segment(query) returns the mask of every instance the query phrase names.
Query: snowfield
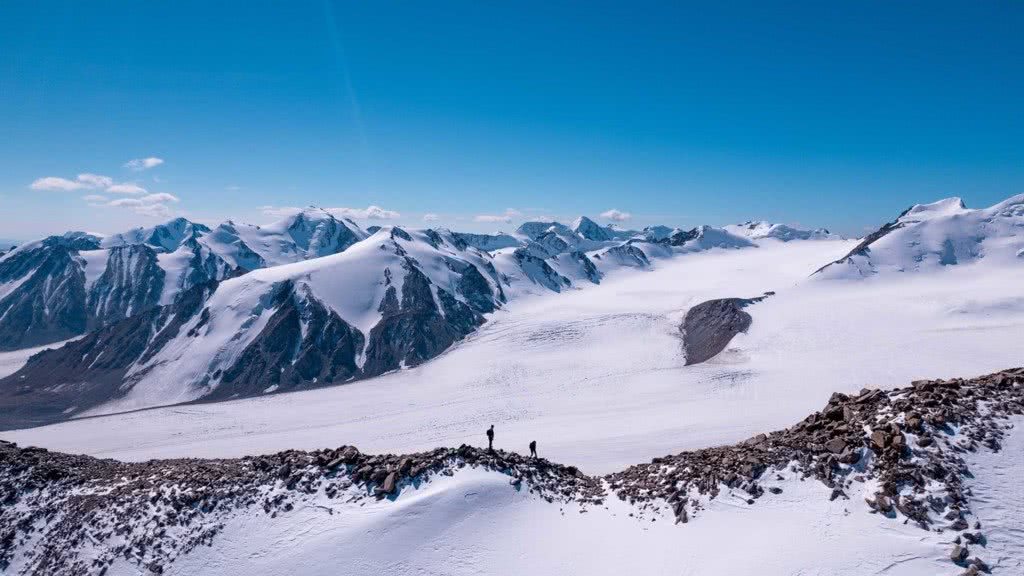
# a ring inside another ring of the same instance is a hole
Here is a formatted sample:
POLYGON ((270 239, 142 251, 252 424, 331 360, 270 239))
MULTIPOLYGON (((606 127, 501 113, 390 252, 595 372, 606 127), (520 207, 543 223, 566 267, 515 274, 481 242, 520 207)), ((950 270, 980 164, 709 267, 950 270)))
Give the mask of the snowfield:
POLYGON ((21 444, 128 460, 177 457, 231 456, 353 443, 370 452, 410 452, 444 445, 481 444, 486 426, 496 424, 498 446, 525 452, 528 442, 537 439, 542 456, 577 465, 591 474, 610 472, 646 459, 686 449, 735 442, 764 431, 788 426, 824 403, 833 391, 856 392, 866 385, 889 388, 918 378, 968 376, 999 370, 1018 362, 1024 325, 1024 267, 990 266, 984 261, 922 273, 882 275, 856 280, 831 280, 807 276, 822 263, 836 259, 851 248, 850 241, 761 242, 758 248, 707 251, 654 262, 654 271, 622 270, 583 290, 514 300, 467 340, 423 366, 344 386, 214 404, 177 406, 81 420, 0 435, 21 444), (754 319, 750 332, 737 336, 727 350, 708 363, 685 367, 677 328, 688 307, 710 298, 756 296, 772 290, 777 294, 747 309, 754 319))
MULTIPOLYGON (((163 351, 157 384, 91 410, 92 416, 43 427, 0 432, 0 438, 28 446, 130 461, 190 457, 228 457, 354 445, 367 453, 410 453, 466 443, 486 447, 485 428, 496 425, 496 447, 523 453, 535 439, 541 456, 598 476, 685 450, 737 443, 764 432, 790 427, 823 407, 835 391, 857 396, 862 388, 891 388, 922 379, 970 377, 1020 365, 1024 339, 1024 195, 984 210, 969 210, 956 198, 913 207, 863 241, 838 239, 824 230, 796 240, 788 229, 748 222, 744 237, 703 228, 691 251, 650 244, 642 265, 629 243, 606 250, 595 262, 601 284, 575 282, 552 289, 509 247, 493 248, 496 270, 517 270, 525 276, 509 286, 509 301, 472 334, 429 362, 344 385, 207 404, 189 404, 102 415, 171 398, 179 379, 194 377, 239 336, 263 284, 295 279, 361 329, 374 325, 381 286, 321 271, 354 263, 376 269, 393 254, 357 242, 343 253, 260 270, 224 283, 214 297, 216 338, 163 351), (679 327, 690 307, 717 298, 762 297, 744 308, 754 323, 706 363, 687 366, 679 327)), ((921 576, 964 572, 949 559, 957 529, 923 530, 899 516, 867 513, 880 487, 875 479, 852 478, 841 498, 818 479, 802 479, 793 467, 766 473, 760 481, 771 494, 751 506, 747 493, 723 483, 723 494, 696 507, 691 522, 679 524, 669 507, 659 510, 611 497, 601 505, 546 501, 496 469, 464 468, 410 484, 380 501, 366 497, 367 486, 348 485, 349 499, 312 492, 296 506, 273 511, 255 505, 228 516, 210 547, 202 546, 163 566, 163 574, 249 576, 280 574, 504 574, 858 575, 921 576)), ((980 521, 987 543, 970 546, 1001 575, 1024 571, 1024 492, 1024 417, 1016 416, 999 452, 942 444, 941 454, 963 454, 971 522, 980 521)), ((568 278, 590 273, 566 253, 549 261, 568 278)), ((29 350, 0 355, 0 374, 14 372, 27 358, 29 350)), ((106 574, 141 576, 139 562, 118 558, 106 574)), ((451 284, 451 269, 438 266, 425 270, 435 285, 451 284)), ((558 247, 560 229, 551 227, 538 242, 558 247)), ((486 244, 495 238, 466 236, 463 240, 486 244)), ((651 468, 637 467, 642 478, 652 477, 651 468)), ((576 225, 594 236, 609 232, 576 225)))
MULTIPOLYGON (((421 574, 472 575, 560 574, 565 575, 660 574, 703 575, 740 574, 816 574, 842 576, 885 574, 932 576, 950 565, 942 566, 940 539, 914 527, 897 524, 883 516, 866 514, 863 501, 828 500, 828 490, 818 482, 789 479, 780 483, 784 493, 750 507, 740 496, 719 498, 694 522, 676 525, 670 514, 637 517, 629 505, 614 498, 599 506, 550 504, 528 493, 511 489, 506 475, 469 469, 402 493, 394 502, 385 500, 356 507, 326 501, 324 506, 299 507, 278 523, 267 523, 260 510, 234 520, 211 548, 203 548, 175 562, 165 574, 273 575, 289 573, 309 576, 421 574)), ((125 565, 122 574, 135 575, 137 568, 125 565)))
MULTIPOLYGON (((722 574, 859 576, 869 574, 896 576, 930 576, 961 572, 948 558, 955 533, 928 531, 881 514, 869 514, 864 499, 875 488, 868 483, 845 499, 829 500, 829 489, 816 480, 805 480, 787 470, 771 473, 763 486, 780 492, 749 506, 743 493, 730 491, 707 503, 697 519, 677 525, 671 513, 643 512, 613 496, 600 505, 546 502, 528 491, 510 486, 508 475, 467 467, 448 477, 438 477, 417 486, 407 485, 397 497, 380 500, 318 497, 270 519, 258 507, 232 516, 210 546, 202 546, 165 567, 165 575, 271 576, 276 574, 329 575, 481 574, 500 575, 532 574, 609 575, 626 573, 718 576, 722 574)), ((1006 495, 1020 495, 1018 478, 1024 473, 1024 418, 1017 417, 1001 452, 982 451, 968 458, 974 478, 969 485, 974 494, 974 517, 983 525, 988 543, 980 550, 997 574, 1017 574, 1024 565, 1024 551, 1020 543, 1020 498, 1006 502, 1006 495)), ((114 564, 108 574, 130 576, 140 575, 137 565, 121 560, 114 564)), ((348 489, 357 498, 359 487, 348 489)))

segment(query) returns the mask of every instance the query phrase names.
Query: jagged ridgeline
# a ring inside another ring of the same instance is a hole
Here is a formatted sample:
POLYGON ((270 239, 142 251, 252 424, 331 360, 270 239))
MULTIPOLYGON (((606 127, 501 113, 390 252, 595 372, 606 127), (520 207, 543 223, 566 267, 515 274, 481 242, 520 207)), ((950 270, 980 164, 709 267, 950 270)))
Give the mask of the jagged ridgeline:
POLYGON ((103 413, 199 400, 212 401, 342 383, 416 365, 434 357, 473 331, 514 294, 559 292, 581 284, 597 284, 611 268, 650 266, 653 258, 714 247, 737 248, 755 246, 748 238, 706 226, 686 231, 656 227, 637 232, 602 226, 584 217, 569 226, 554 222, 527 222, 510 234, 465 234, 444 230, 408 230, 391 226, 366 231, 321 209, 306 209, 266 227, 228 222, 212 228, 183 219, 107 237, 75 232, 26 244, 0 258, 0 347, 7 350, 72 341, 34 356, 21 371, 0 381, 1 428, 36 425, 80 415, 103 405, 103 413))

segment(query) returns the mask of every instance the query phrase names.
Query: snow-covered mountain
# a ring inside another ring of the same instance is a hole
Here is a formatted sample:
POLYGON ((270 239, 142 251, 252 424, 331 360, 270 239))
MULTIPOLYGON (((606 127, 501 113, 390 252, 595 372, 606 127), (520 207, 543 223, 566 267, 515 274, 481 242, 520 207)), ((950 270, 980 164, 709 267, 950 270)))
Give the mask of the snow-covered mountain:
POLYGON ((140 313, 156 305, 173 303, 179 295, 193 287, 220 280, 268 266, 290 263, 340 252, 368 235, 350 220, 339 220, 323 210, 310 208, 265 227, 224 223, 214 229, 180 218, 150 228, 140 228, 106 237, 83 233, 70 233, 25 244, 0 258, 0 350, 10 350, 61 341, 140 313))
POLYGON ((483 323, 483 314, 492 312, 506 300, 498 275, 485 252, 461 249, 439 234, 429 231, 407 232, 399 228, 386 228, 342 253, 256 271, 219 283, 215 281, 185 291, 174 304, 158 307, 90 333, 85 337, 31 359, 26 367, 6 381, 2 395, 17 394, 18 400, 10 409, 30 422, 65 413, 77 413, 118 397, 123 409, 204 399, 216 400, 344 382, 414 365, 433 357, 483 323))
POLYGON ((728 225, 723 228, 734 234, 753 239, 773 238, 781 241, 802 240, 837 239, 841 238, 824 228, 810 229, 801 229, 778 223, 770 223, 766 221, 748 221, 741 224, 728 225))
POLYGON ((867 236, 844 257, 826 265, 817 271, 818 278, 858 278, 894 272, 913 272, 981 262, 1024 264, 1024 194, 1015 196, 988 208, 980 209, 968 209, 960 198, 949 198, 932 203, 914 205, 878 230, 867 236))
POLYGON ((0 258, 0 350, 9 350, 63 340, 86 331, 90 326, 87 305, 88 288, 86 284, 84 260, 77 255, 81 252, 99 249, 100 238, 86 233, 69 233, 23 244, 0 258))
POLYGON ((26 246, 0 260, 5 285, 0 300, 16 313, 5 316, 10 349, 86 336, 33 358, 23 369, 0 383, 0 396, 10 399, 8 418, 21 425, 74 416, 101 405, 110 411, 199 400, 218 400, 346 382, 425 362, 475 330, 487 315, 518 294, 558 292, 599 282, 613 269, 650 267, 655 259, 706 249, 754 247, 753 241, 706 225, 653 241, 636 232, 601 227, 583 216, 570 227, 559 223, 528 223, 512 234, 464 234, 447 230, 379 228, 370 236, 349 220, 338 220, 323 210, 309 209, 266 227, 227 222, 211 229, 182 219, 105 238, 82 234, 51 238, 26 246), (50 294, 31 289, 27 279, 51 289, 50 294), (46 257, 28 253, 35 245, 46 257))

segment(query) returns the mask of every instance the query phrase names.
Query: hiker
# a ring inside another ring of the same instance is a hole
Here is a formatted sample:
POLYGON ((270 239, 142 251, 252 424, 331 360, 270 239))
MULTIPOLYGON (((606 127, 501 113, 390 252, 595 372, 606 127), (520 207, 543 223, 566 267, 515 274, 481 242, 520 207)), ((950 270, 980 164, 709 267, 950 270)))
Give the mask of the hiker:
POLYGON ((531 457, 535 459, 538 457, 537 454, 536 448, 537 444, 536 440, 532 440, 529 445, 530 453, 531 457))
POLYGON ((489 447, 489 451, 493 451, 494 429, 493 423, 486 432, 488 440, 489 447))

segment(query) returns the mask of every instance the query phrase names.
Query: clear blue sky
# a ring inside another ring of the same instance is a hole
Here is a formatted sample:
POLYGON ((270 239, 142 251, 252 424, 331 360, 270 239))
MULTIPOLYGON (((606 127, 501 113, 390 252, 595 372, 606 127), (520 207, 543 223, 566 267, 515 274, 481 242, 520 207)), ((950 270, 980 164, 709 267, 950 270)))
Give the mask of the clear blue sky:
POLYGON ((804 2, 527 2, 500 4, 489 2, 4 2, 0 13, 0 238, 20 238, 72 228, 109 232, 174 213, 214 221, 230 216, 249 221, 268 220, 262 206, 383 207, 404 224, 422 224, 424 214, 436 214, 436 224, 468 229, 511 228, 508 224, 475 222, 478 215, 523 217, 595 215, 613 208, 633 214, 627 225, 724 223, 756 217, 858 234, 890 218, 909 204, 956 195, 979 207, 1024 190, 1024 2, 804 2), (146 189, 109 192, 107 180, 76 179, 83 172, 146 189), (123 167, 127 161, 150 156, 165 162, 144 171, 123 167), (31 184, 44 177, 64 178, 61 184, 31 184))

